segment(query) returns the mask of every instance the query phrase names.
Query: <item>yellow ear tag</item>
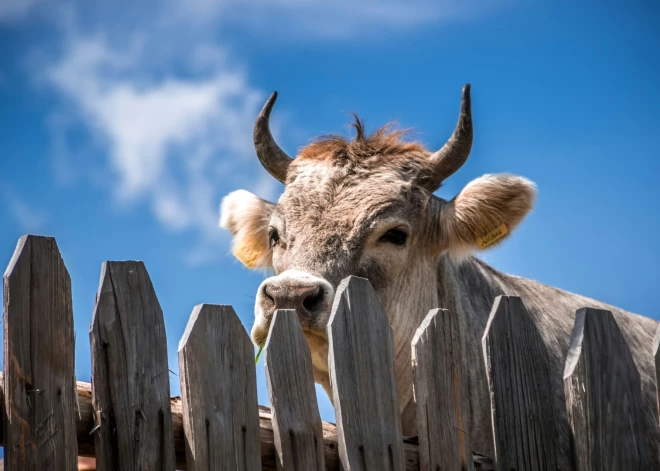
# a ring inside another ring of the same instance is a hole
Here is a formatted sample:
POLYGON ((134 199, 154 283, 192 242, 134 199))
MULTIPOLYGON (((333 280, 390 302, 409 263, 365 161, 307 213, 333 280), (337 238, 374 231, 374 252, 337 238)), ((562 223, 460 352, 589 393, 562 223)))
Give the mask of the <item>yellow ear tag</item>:
POLYGON ((251 269, 255 266, 261 254, 259 251, 253 249, 251 245, 247 244, 242 244, 234 249, 233 253, 236 258, 248 268, 251 269))
POLYGON ((502 221, 499 225, 494 228, 487 231, 481 234, 475 234, 478 247, 481 249, 483 249, 491 245, 498 240, 505 236, 508 232, 506 224, 502 221))

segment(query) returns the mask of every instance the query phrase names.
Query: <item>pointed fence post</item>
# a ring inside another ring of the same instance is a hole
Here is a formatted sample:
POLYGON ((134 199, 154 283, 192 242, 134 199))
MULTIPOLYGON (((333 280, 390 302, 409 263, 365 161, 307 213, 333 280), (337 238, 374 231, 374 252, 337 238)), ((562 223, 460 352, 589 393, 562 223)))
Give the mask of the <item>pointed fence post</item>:
POLYGON ((642 400, 640 376, 629 348, 611 312, 598 309, 584 308, 578 310, 570 342, 564 374, 564 385, 568 418, 573 434, 577 471, 584 471, 596 469, 604 471, 625 470, 646 470, 654 468, 646 438, 643 417, 645 413, 642 400))
POLYGON ((336 410, 338 439, 341 462, 345 471, 384 470, 404 470, 404 457, 399 408, 393 364, 394 354, 393 334, 390 324, 370 283, 367 279, 350 276, 341 282, 337 291, 329 323, 327 328, 329 345, 329 363, 334 402, 336 410))
POLYGON ((77 396, 74 367, 74 336, 70 278, 54 238, 28 235, 21 237, 3 278, 4 296, 4 386, 5 412, 3 432, 4 458, 6 469, 27 471, 44 469, 73 470, 77 469, 76 410, 77 396))
POLYGON ((272 410, 273 429, 278 458, 278 469, 297 471, 325 471, 322 425, 318 409, 310 352, 295 310, 277 310, 274 315, 266 343, 264 360, 267 384, 272 410))
POLYGON ((205 471, 211 469, 229 469, 241 471, 260 471, 261 464, 256 378, 253 346, 242 324, 231 306, 203 304, 195 307, 179 344, 179 363, 184 427, 186 440, 186 462, 188 470, 205 471))
POLYGON ((558 436, 552 391, 548 352, 536 327, 521 299, 515 296, 497 296, 489 317, 482 342, 491 400, 496 468, 502 470, 558 470, 558 436))
POLYGON ((459 321, 456 315, 444 309, 432 309, 418 328, 412 342, 412 355, 414 378, 414 393, 416 405, 421 470, 448 470, 468 471, 474 468, 470 436, 465 430, 469 423, 463 421, 467 416, 466 362, 462 353, 459 321))
POLYGON ((144 469, 170 471, 175 470, 175 458, 172 428, 166 336, 162 312, 146 268, 141 261, 104 262, 90 330, 92 361, 92 395, 97 427, 93 429, 98 470, 140 470, 144 469))

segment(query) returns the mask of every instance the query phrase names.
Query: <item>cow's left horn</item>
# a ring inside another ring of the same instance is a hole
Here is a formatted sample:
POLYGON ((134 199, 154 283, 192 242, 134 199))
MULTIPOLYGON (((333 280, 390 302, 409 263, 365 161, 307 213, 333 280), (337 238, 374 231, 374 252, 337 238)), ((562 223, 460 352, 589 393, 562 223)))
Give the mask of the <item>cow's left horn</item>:
POLYGON ((439 150, 430 156, 429 168, 431 169, 431 174, 429 180, 430 191, 434 191, 439 188, 442 182, 454 173, 464 164, 468 157, 471 149, 473 138, 473 131, 471 111, 470 84, 466 84, 463 89, 462 93, 461 106, 459 118, 457 125, 452 135, 445 145, 439 150))
POLYGON ((269 126, 269 117, 278 95, 277 92, 273 92, 263 107, 256 120, 254 128, 254 144, 257 155, 263 167, 275 178, 282 183, 285 183, 287 171, 288 167, 292 160, 278 145, 273 138, 269 126))

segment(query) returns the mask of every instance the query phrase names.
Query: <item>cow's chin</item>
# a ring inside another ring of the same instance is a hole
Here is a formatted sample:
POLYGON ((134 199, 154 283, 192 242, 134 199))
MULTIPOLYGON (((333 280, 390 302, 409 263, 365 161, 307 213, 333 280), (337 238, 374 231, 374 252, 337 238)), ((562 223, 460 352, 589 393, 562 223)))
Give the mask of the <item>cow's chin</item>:
POLYGON ((328 345, 326 333, 317 331, 305 330, 303 332, 310 350, 311 357, 314 370, 328 374, 328 345))
POLYGON ((310 351, 313 369, 314 381, 322 386, 332 403, 333 402, 328 363, 328 343, 325 331, 320 331, 304 330, 303 332, 307 341, 310 351))

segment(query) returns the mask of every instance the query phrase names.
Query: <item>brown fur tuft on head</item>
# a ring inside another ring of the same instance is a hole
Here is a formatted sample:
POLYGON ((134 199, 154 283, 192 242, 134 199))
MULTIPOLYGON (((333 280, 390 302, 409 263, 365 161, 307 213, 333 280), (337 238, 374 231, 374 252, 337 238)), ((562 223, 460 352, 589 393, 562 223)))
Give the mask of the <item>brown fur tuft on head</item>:
POLYGON ((320 137, 302 149, 297 158, 303 160, 330 161, 346 163, 364 167, 377 166, 385 161, 389 161, 393 158, 415 154, 422 156, 428 153, 422 145, 416 142, 410 142, 403 139, 410 131, 406 130, 393 129, 394 123, 389 123, 369 135, 366 134, 363 120, 353 113, 354 120, 351 126, 356 130, 356 137, 352 141, 338 135, 331 134, 320 137))

